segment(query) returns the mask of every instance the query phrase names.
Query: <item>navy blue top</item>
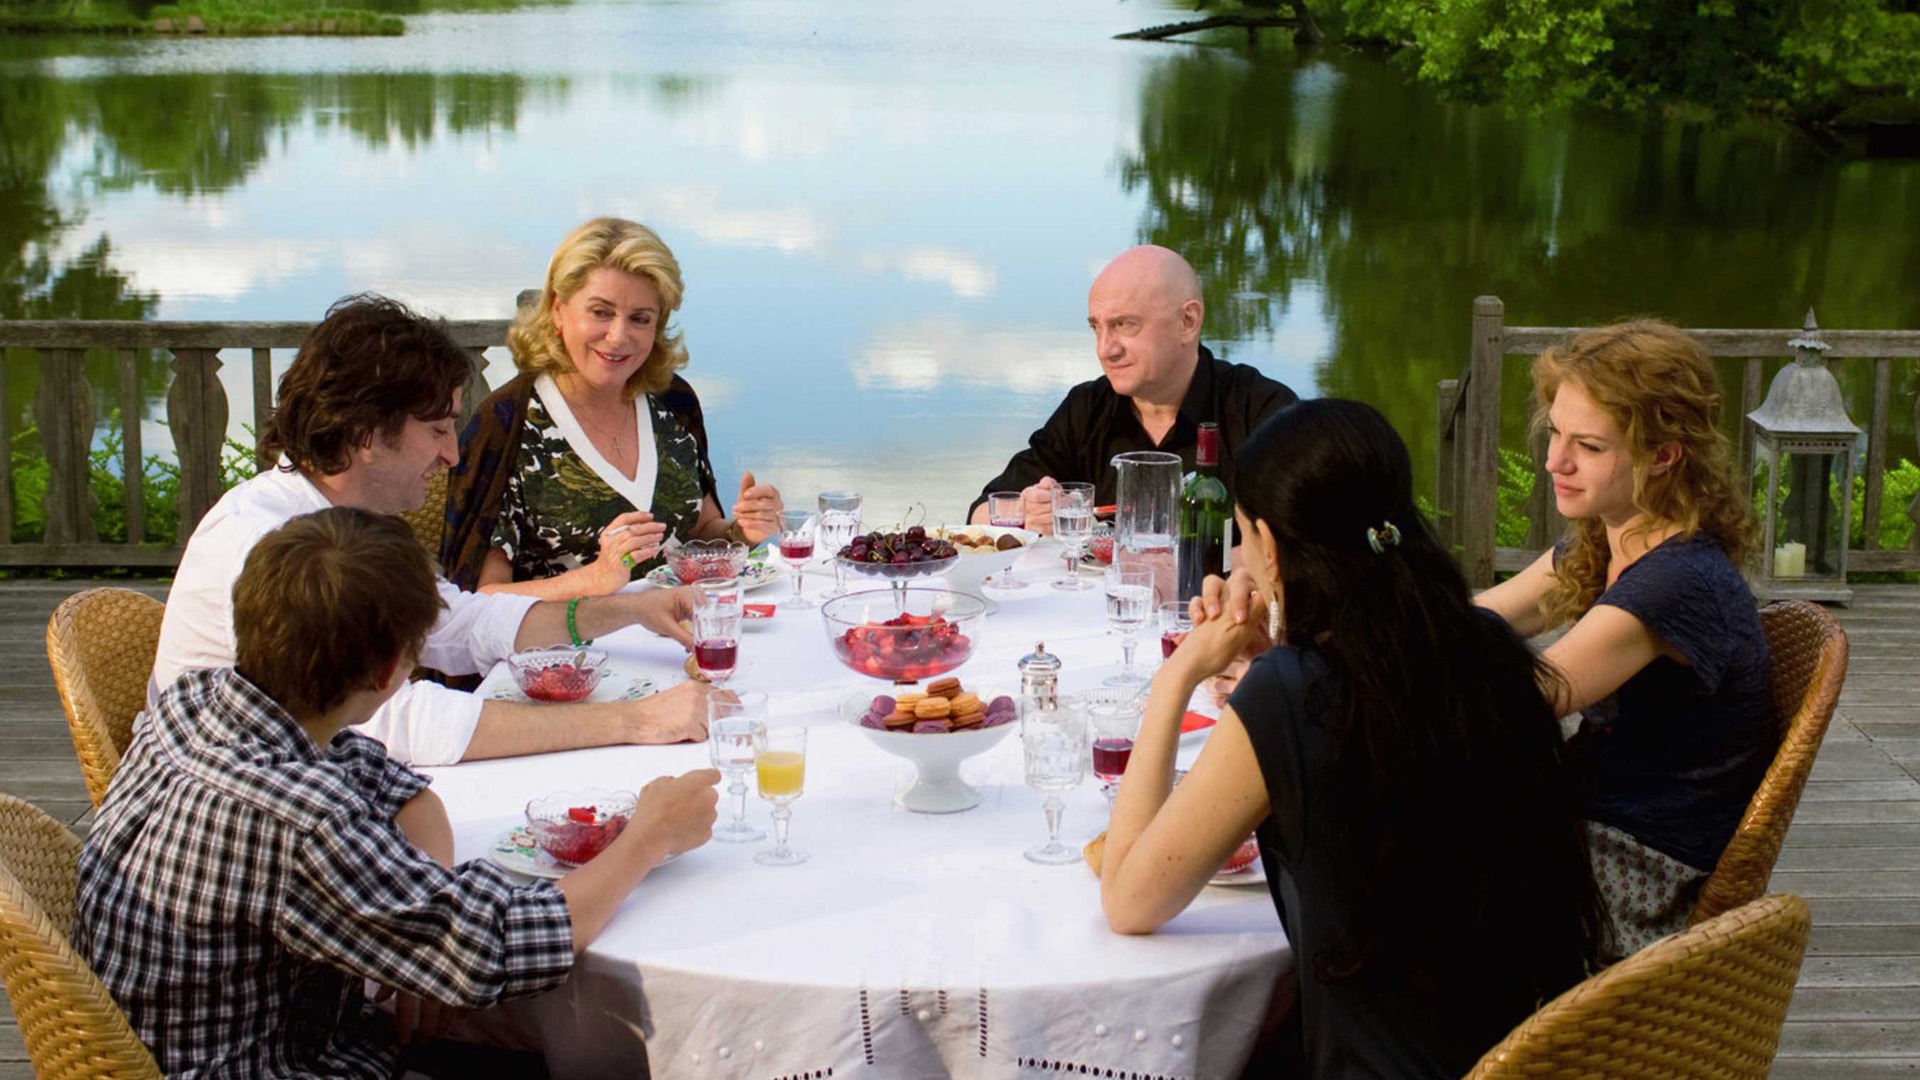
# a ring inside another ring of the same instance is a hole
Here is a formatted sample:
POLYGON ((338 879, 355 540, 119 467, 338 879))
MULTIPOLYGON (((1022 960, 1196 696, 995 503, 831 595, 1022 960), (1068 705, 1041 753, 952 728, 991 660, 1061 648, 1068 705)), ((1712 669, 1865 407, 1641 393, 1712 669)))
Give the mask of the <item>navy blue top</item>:
POLYGON ((1771 718, 1767 646, 1756 605, 1744 579, 1713 537, 1699 533, 1668 538, 1631 564, 1595 601, 1630 613, 1689 662, 1659 656, 1608 697, 1583 710, 1583 726, 1570 745, 1576 760, 1589 772, 1591 820, 1621 829, 1646 845, 1704 871, 1713 869, 1771 762, 1779 738, 1771 718))

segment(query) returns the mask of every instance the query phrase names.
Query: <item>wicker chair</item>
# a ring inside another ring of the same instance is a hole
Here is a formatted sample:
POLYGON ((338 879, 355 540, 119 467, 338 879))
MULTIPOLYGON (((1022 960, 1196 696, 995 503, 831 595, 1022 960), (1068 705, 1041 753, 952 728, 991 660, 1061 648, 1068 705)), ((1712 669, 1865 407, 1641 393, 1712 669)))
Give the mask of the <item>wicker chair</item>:
POLYGON ((398 515, 410 526, 431 559, 438 563, 446 520, 448 475, 446 469, 435 470, 429 481, 425 500, 419 509, 398 515))
POLYGON ((1807 905, 1795 895, 1775 894, 1666 938, 1570 989, 1529 1018, 1479 1061, 1467 1080, 1511 1080, 1550 1077, 1560 1080, 1610 1080, 1620 1077, 1658 1077, 1673 1080, 1764 1080, 1769 1072, 1811 927, 1807 905))
POLYGON ((1770 680, 1775 722, 1783 736, 1776 755, 1734 835, 1702 889, 1690 920, 1697 924, 1759 898, 1764 893, 1815 758, 1821 746, 1845 678, 1849 649, 1846 633, 1823 607, 1804 601, 1782 601, 1763 607, 1761 615, 1770 653, 1770 680))
POLYGON ((99 979, 71 947, 68 936, 73 925, 80 844, 74 835, 38 808, 16 798, 0 794, 0 979, 10 999, 29 1057, 40 1080, 160 1079, 161 1071, 99 979))
POLYGON ((46 639, 48 658, 92 804, 99 806, 131 738, 133 721, 145 704, 147 688, 155 660, 164 606, 150 596, 123 588, 94 588, 77 593, 60 604, 49 620, 46 639))

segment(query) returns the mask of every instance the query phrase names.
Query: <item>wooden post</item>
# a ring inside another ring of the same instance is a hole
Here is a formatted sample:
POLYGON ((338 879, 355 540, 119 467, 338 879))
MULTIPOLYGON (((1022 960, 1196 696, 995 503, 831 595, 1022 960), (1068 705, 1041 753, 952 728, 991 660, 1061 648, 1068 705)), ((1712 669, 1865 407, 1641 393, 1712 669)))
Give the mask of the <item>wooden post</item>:
POLYGON ((1441 380, 1436 387, 1436 412, 1438 437, 1435 502, 1437 520, 1433 523, 1443 546, 1450 550, 1457 542, 1457 499, 1456 448, 1454 414, 1459 385, 1458 380, 1441 380))
POLYGON ((491 392, 484 376, 485 347, 470 347, 466 349, 470 359, 470 369, 467 381, 462 392, 458 421, 459 430, 464 432, 467 423, 480 404, 491 392))
POLYGON ((12 409, 6 369, 6 348, 0 345, 0 546, 13 543, 14 505, 14 494, 12 470, 12 409))
POLYGON ((1755 444, 1753 423, 1745 417, 1759 407, 1762 401, 1763 360, 1756 357, 1748 357, 1744 365, 1738 436, 1735 447, 1735 482, 1750 488, 1753 475, 1753 456, 1755 444))
MULTIPOLYGON (((1882 511, 1888 437, 1888 414, 1890 405, 1892 374, 1892 360, 1884 357, 1874 359, 1874 379, 1864 483, 1863 516, 1860 539, 1865 550, 1876 550, 1879 546, 1879 525, 1882 511)), ((1845 507, 1850 511, 1850 492, 1845 507)))
POLYGON ((168 424, 173 435, 180 471, 178 544, 184 545, 202 516, 221 495, 221 459, 228 419, 228 404, 217 374, 220 364, 216 348, 179 348, 171 350, 174 356, 174 378, 168 397, 168 424))
POLYGON ((1501 370, 1504 358, 1504 305, 1498 297, 1482 296, 1474 301, 1469 374, 1466 387, 1466 466, 1461 477, 1464 504, 1459 517, 1462 541, 1462 564, 1468 583, 1476 589, 1494 584, 1494 542, 1497 513, 1497 480, 1501 370))
POLYGON ((271 349, 256 347, 251 350, 252 370, 252 401, 254 420, 254 449, 257 470, 263 471, 274 465, 261 446, 261 438, 265 433, 273 405, 273 389, 271 379, 271 349))
POLYGON ((122 460, 123 478, 123 492, 128 544, 144 543, 144 461, 141 424, 141 403, 138 378, 138 354, 131 347, 116 350, 118 388, 123 440, 122 460))
POLYGON ((88 544, 96 539, 90 478, 90 448, 95 408, 92 392, 86 381, 83 349, 41 349, 40 358, 41 380, 34 411, 50 473, 44 500, 45 542, 50 545, 88 544))

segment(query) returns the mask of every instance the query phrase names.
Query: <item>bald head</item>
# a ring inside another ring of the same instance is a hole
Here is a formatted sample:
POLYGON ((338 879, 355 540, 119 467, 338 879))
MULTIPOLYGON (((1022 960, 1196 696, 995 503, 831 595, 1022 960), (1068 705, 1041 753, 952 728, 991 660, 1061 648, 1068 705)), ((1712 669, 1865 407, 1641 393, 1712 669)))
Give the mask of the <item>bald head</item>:
POLYGON ((1097 293, 1103 289, 1150 294, 1154 299, 1176 309, 1189 301, 1202 302, 1201 283, 1195 271, 1183 257, 1170 249, 1156 245, 1140 245, 1125 251, 1110 262, 1096 279, 1092 290, 1097 293))
POLYGON ((1102 269, 1089 292, 1088 321, 1096 336, 1096 353, 1115 392, 1148 404, 1177 405, 1185 394, 1198 361, 1200 331, 1204 315, 1200 281, 1191 266, 1177 252, 1155 245, 1141 245, 1125 251, 1102 269))

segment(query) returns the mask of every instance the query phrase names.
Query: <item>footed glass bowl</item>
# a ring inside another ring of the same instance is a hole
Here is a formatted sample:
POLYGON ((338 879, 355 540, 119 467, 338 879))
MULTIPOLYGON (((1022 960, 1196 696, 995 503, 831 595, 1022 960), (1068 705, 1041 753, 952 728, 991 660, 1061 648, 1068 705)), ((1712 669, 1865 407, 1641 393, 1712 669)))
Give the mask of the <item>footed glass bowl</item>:
POLYGON ((986 603, 980 597, 933 588, 907 588, 891 592, 875 590, 852 593, 826 601, 821 610, 824 628, 835 656, 854 672, 899 683, 910 683, 947 673, 963 665, 977 648, 985 622, 986 603))

